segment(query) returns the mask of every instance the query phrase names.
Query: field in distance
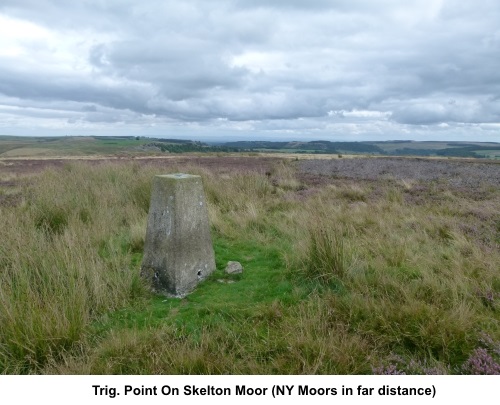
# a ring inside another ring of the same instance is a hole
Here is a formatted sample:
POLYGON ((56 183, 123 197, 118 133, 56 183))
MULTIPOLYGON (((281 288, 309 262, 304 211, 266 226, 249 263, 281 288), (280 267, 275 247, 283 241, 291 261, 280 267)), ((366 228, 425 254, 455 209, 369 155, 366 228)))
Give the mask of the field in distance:
POLYGON ((500 143, 484 142, 437 142, 397 141, 375 142, 339 142, 321 141, 299 142, 244 141, 219 143, 203 143, 198 141, 128 136, 76 136, 54 137, 28 137, 0 136, 0 158, 33 157, 91 156, 130 155, 140 156, 151 155, 164 155, 168 153, 184 153, 188 152, 207 153, 277 153, 307 155, 311 154, 344 156, 348 155, 403 156, 456 157, 500 159, 500 143))
POLYGON ((128 136, 76 136, 54 137, 32 137, 0 136, 0 158, 35 157, 72 157, 79 156, 146 155, 170 153, 227 151, 222 147, 215 147, 199 142, 187 140, 163 139, 128 136))

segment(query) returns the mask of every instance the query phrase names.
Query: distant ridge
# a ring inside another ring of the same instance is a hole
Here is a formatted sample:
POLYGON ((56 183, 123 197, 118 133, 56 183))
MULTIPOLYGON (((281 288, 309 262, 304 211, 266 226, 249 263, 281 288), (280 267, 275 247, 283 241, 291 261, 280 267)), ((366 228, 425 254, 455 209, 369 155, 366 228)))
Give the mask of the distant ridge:
POLYGON ((200 153, 237 152, 264 153, 268 152, 279 153, 329 154, 343 155, 362 154, 392 156, 421 156, 481 158, 500 159, 500 143, 488 142, 469 142, 393 140, 387 141, 363 141, 355 142, 318 140, 308 141, 237 141, 212 143, 183 139, 124 135, 120 136, 82 136, 36 137, 0 136, 0 157, 32 156, 89 155, 94 155, 172 153, 200 153))

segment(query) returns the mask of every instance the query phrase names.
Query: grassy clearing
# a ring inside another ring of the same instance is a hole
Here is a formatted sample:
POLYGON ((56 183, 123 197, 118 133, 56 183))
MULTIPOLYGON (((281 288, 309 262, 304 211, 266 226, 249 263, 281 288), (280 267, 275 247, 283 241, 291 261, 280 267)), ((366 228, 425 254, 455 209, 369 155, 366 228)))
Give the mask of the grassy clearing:
POLYGON ((216 253, 217 271, 184 300, 151 295, 139 279, 151 180, 159 170, 126 163, 94 167, 78 162, 67 164, 61 171, 47 170, 24 183, 22 204, 0 208, 0 370, 4 373, 237 374, 493 373, 498 365, 500 290, 500 237, 500 190, 486 186, 480 195, 439 188, 430 190, 417 182, 387 180, 368 183, 342 182, 311 189, 299 179, 292 162, 278 161, 270 173, 220 173, 195 166, 172 169, 203 175, 216 253), (222 271, 228 260, 239 260, 246 269, 242 275, 228 276, 222 271))

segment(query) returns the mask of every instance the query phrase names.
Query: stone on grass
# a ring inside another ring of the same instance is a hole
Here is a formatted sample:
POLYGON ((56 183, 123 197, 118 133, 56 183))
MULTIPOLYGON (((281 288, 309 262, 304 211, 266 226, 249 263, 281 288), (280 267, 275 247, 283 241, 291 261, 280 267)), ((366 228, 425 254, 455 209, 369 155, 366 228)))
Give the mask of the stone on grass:
POLYGON ((225 272, 228 274, 239 274, 243 272, 243 268, 241 264, 239 262, 235 261, 229 261, 226 267, 225 272))
POLYGON ((196 175, 180 174, 158 175, 153 178, 152 193, 145 241, 144 256, 141 269, 141 274, 150 284, 154 291, 170 296, 183 297, 193 290, 200 281, 204 279, 215 270, 215 257, 210 232, 207 209, 201 177, 196 175))

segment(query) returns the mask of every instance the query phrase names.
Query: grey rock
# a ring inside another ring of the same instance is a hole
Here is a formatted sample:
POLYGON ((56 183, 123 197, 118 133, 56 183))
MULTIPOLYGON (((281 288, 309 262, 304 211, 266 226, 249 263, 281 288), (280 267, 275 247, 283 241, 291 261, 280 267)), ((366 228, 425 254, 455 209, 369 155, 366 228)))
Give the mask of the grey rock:
POLYGON ((228 274, 239 274, 243 272, 243 269, 242 264, 236 261, 229 261, 226 267, 225 272, 228 274))

